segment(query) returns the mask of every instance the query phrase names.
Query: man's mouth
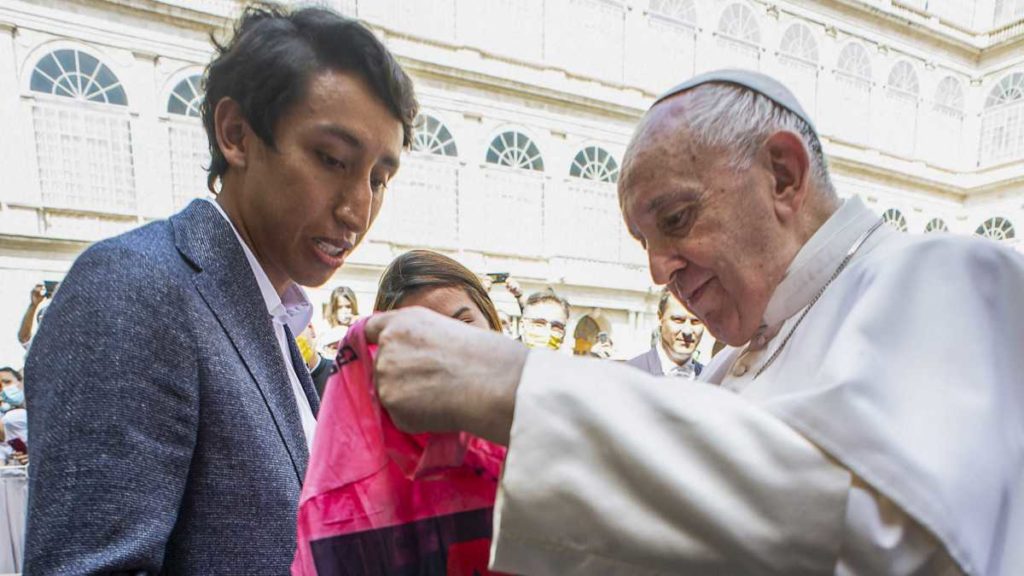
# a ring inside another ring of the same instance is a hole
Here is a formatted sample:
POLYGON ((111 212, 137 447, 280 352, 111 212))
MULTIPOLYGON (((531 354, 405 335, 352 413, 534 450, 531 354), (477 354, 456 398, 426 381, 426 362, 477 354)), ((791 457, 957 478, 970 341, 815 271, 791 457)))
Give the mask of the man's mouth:
POLYGON ((714 277, 710 277, 687 295, 683 300, 684 304, 692 311, 694 306, 698 303, 701 297, 703 296, 714 277))
POLYGON ((350 252, 353 246, 350 241, 330 238, 314 238, 314 244, 319 252, 327 263, 333 266, 340 266, 344 259, 345 255, 350 252))

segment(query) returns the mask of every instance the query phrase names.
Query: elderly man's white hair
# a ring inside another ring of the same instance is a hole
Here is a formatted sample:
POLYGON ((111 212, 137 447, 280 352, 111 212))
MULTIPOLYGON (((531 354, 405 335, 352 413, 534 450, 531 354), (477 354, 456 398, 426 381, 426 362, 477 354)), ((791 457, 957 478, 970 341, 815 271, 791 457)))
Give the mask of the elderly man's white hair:
POLYGON ((808 152, 811 178, 825 197, 836 198, 820 141, 810 119, 789 90, 773 79, 761 74, 743 71, 726 70, 704 74, 674 88, 658 99, 655 105, 669 98, 682 109, 682 120, 698 145, 727 151, 731 168, 744 171, 750 167, 758 150, 773 133, 780 131, 791 131, 799 135, 808 152))

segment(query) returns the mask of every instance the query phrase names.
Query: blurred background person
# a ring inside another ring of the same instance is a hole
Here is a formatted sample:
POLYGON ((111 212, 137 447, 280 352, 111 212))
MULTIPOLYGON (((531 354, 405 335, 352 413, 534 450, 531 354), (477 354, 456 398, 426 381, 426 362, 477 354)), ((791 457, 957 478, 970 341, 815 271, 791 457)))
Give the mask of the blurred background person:
POLYGON ((30 293, 30 302, 24 314, 17 334, 19 343, 27 350, 29 348, 31 340, 41 321, 48 303, 55 290, 56 282, 37 283, 32 289, 30 293))
POLYGON ((453 259, 438 253, 426 250, 414 250, 399 256, 387 267, 380 281, 374 311, 379 312, 420 305, 441 314, 477 327, 502 332, 502 324, 497 311, 481 280, 471 271, 453 259))
POLYGON ((530 348, 547 348, 559 351, 565 338, 570 312, 569 302, 557 294, 550 287, 545 290, 531 294, 527 299, 523 308, 521 331, 522 342, 530 348))
POLYGON ((704 324, 667 290, 663 288, 658 307, 658 337, 650 350, 628 361, 629 364, 654 375, 677 376, 693 380, 700 375, 703 365, 697 362, 694 355, 704 333, 704 324))
POLYGON ((513 327, 513 320, 510 315, 502 310, 497 310, 498 315, 502 331, 505 335, 511 338, 515 338, 513 327))
POLYGON ((5 445, 10 449, 7 459, 8 465, 16 465, 25 466, 29 464, 27 410, 23 408, 16 408, 5 413, 2 419, 2 425, 5 445))
POLYGON ((27 413, 25 407, 23 378, 20 372, 11 366, 0 367, 0 394, 4 398, 0 408, 3 413, 2 421, 4 434, 1 439, 4 444, 4 449, 0 452, 0 456, 6 459, 7 464, 14 465, 28 465, 27 444, 28 440, 27 423, 27 413))
POLYGON ((347 286, 338 286, 332 291, 324 311, 324 317, 329 327, 321 337, 320 346, 320 353, 332 361, 337 352, 337 347, 346 334, 350 326, 357 320, 359 313, 358 300, 353 290, 347 286))
MULTIPOLYGON (((488 273, 478 277, 485 291, 490 294, 491 290, 495 284, 499 284, 503 285, 505 289, 513 298, 516 308, 518 312, 517 316, 521 317, 524 304, 524 294, 522 289, 518 282, 507 273, 488 273)), ((517 338, 515 323, 515 317, 500 308, 496 305, 497 312, 501 322, 502 332, 511 338, 517 338)))
POLYGON ((614 353, 614 344, 607 332, 600 332, 597 336, 595 343, 591 347, 587 354, 589 356, 601 359, 611 359, 614 353))
POLYGON ((24 407, 24 388, 22 376, 20 372, 9 366, 0 368, 0 401, 0 413, 6 413, 13 409, 24 407))
POLYGON ((318 395, 322 398, 325 385, 333 365, 333 356, 328 357, 321 354, 319 350, 315 326, 311 322, 296 338, 296 343, 305 364, 309 371, 318 395))

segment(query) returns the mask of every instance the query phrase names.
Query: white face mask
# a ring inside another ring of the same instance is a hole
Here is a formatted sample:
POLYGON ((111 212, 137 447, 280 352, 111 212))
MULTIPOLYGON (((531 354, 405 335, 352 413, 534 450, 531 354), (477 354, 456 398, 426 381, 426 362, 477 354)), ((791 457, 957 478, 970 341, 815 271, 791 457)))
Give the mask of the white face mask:
POLYGON ((16 385, 5 385, 3 388, 3 395, 7 402, 14 406, 21 406, 24 402, 24 393, 22 389, 16 385))

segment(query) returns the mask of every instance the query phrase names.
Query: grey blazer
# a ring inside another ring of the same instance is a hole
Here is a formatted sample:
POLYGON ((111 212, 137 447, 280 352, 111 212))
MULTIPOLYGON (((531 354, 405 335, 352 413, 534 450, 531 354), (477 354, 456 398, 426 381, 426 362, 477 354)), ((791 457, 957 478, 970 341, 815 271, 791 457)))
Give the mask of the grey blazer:
MULTIPOLYGON (((33 343, 26 365, 32 461, 30 472, 25 574, 88 574, 113 572, 159 574, 286 574, 295 551, 297 506, 308 457, 299 413, 269 315, 254 276, 230 226, 209 202, 195 201, 178 214, 92 246, 78 258, 60 288, 33 343)), ((315 412, 320 404, 300 357, 299 375, 315 412)))
MULTIPOLYGON (((664 376, 660 360, 656 348, 652 347, 646 352, 627 361, 627 364, 645 371, 656 376, 664 376)), ((694 371, 696 376, 699 376, 704 366, 694 360, 694 371)))

